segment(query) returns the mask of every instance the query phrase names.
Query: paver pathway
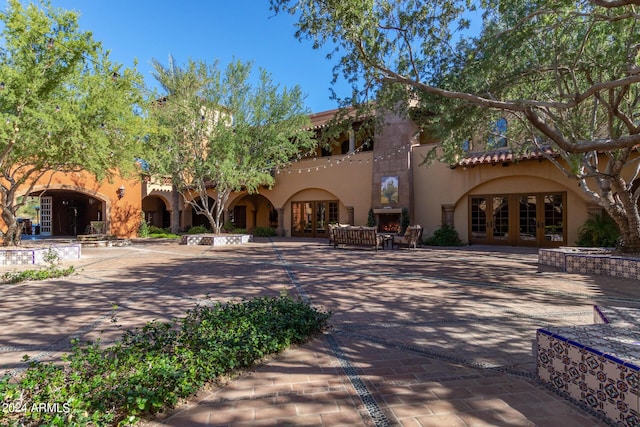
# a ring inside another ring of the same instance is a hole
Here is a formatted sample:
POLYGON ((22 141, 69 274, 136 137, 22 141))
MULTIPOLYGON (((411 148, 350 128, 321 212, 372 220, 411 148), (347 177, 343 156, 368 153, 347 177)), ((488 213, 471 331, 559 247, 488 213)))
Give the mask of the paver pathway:
POLYGON ((316 307, 333 311, 331 330, 309 343, 291 349, 223 386, 205 391, 161 418, 144 424, 159 426, 247 425, 404 426, 595 426, 607 424, 541 385, 535 378, 535 359, 531 351, 536 328, 548 325, 592 324, 592 304, 640 307, 637 281, 539 271, 535 249, 481 247, 373 251, 358 249, 335 249, 318 240, 286 239, 258 239, 244 247, 215 248, 179 245, 175 242, 141 243, 122 248, 84 248, 82 259, 71 262, 80 273, 68 279, 0 286, 0 371, 19 372, 23 353, 40 360, 56 359, 67 347, 71 337, 111 342, 119 337, 123 329, 142 325, 146 320, 167 319, 210 297, 223 300, 261 295, 277 295, 284 290, 307 299, 316 307))

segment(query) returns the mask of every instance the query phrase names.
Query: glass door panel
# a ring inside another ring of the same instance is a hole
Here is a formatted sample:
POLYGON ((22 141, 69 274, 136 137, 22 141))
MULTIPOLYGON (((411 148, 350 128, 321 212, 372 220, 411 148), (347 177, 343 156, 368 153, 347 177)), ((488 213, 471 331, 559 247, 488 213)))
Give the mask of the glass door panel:
POLYGON ((537 233, 538 224, 537 221, 537 195, 518 195, 518 201, 519 213, 518 218, 519 222, 518 235, 518 239, 519 243, 536 245, 538 240, 537 233))
POLYGON ((316 237, 327 237, 327 208, 328 202, 316 202, 315 210, 316 214, 315 221, 316 219, 315 226, 315 231, 316 237))
POLYGON ((332 201, 312 201, 310 202, 292 202, 292 236, 303 237, 328 237, 328 224, 332 222, 338 222, 338 202, 332 201))
POLYGON ((487 222, 488 198, 484 196, 472 196, 470 199, 470 237, 472 242, 485 241, 488 237, 487 222))
POLYGON ((307 208, 310 203, 300 202, 292 202, 292 236, 305 236, 305 231, 307 228, 307 208))
POLYGON ((492 196, 492 211, 491 236, 494 240, 501 241, 506 244, 509 239, 509 203, 508 196, 492 196))
POLYGON ((543 207, 544 209, 544 235, 542 244, 545 246, 561 245, 566 243, 564 225, 564 198, 563 194, 545 194, 543 207))

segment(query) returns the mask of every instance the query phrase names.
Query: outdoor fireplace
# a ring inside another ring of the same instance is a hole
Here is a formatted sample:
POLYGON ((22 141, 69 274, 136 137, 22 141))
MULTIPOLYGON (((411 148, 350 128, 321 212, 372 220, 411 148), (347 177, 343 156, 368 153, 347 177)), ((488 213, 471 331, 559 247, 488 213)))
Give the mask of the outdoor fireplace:
POLYGON ((401 216, 401 209, 374 209, 374 213, 376 217, 376 220, 379 233, 387 233, 392 234, 400 232, 401 216))

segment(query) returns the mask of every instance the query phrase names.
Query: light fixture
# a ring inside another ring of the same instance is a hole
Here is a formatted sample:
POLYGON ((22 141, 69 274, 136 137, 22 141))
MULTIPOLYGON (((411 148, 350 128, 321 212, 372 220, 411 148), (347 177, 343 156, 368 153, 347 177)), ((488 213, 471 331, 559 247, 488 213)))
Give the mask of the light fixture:
POLYGON ((124 197, 125 193, 125 188, 122 184, 117 190, 117 193, 118 199, 122 199, 124 197))

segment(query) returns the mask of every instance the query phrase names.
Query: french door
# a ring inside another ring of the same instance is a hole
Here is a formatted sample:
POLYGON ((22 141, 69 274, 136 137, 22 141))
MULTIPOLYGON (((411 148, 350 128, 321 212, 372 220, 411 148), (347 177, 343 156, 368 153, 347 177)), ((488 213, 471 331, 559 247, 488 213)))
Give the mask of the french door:
POLYGON ((469 241, 473 244, 496 244, 526 246, 549 247, 566 245, 566 193, 533 193, 527 194, 476 195, 469 197, 469 241))
POLYGON ((52 196, 41 196, 40 199, 40 234, 44 236, 52 236, 52 196))
POLYGON ((309 237, 320 238, 324 237, 328 238, 328 225, 329 223, 338 221, 338 201, 309 201, 307 202, 292 202, 292 236, 299 237, 309 237))

